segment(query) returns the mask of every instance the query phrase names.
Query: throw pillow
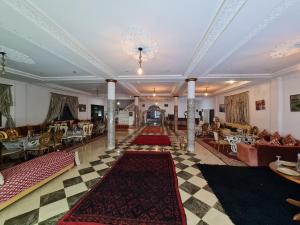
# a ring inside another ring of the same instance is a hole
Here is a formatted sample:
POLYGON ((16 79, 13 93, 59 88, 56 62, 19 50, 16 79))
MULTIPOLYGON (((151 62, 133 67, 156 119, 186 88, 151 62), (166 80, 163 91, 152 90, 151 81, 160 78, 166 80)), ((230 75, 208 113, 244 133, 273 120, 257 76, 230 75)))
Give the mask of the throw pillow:
POLYGON ((291 135, 290 134, 288 135, 284 138, 283 139, 282 141, 284 145, 293 146, 295 146, 297 143, 296 139, 291 135))
POLYGON ((278 139, 275 138, 273 139, 269 142, 267 142, 271 145, 281 145, 278 139))
POLYGON ((259 139, 260 138, 264 138, 271 135, 270 134, 265 128, 263 131, 258 134, 259 139))
POLYGON ((265 145, 269 143, 263 138, 262 138, 258 140, 257 139, 256 144, 261 145, 265 145))
POLYGON ((1 187, 4 183, 4 177, 2 173, 0 171, 0 185, 1 187))
POLYGON ((281 137, 280 136, 278 132, 276 132, 271 135, 271 140, 275 139, 280 140, 281 137))

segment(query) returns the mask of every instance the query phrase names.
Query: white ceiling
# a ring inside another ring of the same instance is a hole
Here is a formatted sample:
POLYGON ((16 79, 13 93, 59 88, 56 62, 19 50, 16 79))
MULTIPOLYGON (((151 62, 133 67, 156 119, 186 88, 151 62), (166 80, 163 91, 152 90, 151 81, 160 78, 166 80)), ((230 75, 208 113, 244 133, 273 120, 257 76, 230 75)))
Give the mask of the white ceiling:
POLYGON ((153 0, 149 1, 131 0, 92 0, 88 1, 82 0, 75 1, 69 0, 0 0, 0 45, 13 49, 31 58, 36 63, 30 64, 8 60, 7 64, 9 73, 5 77, 16 79, 56 84, 94 94, 106 94, 105 79, 113 78, 118 80, 117 95, 150 96, 155 88, 158 96, 186 95, 185 79, 189 77, 198 77, 197 94, 201 96, 206 87, 211 95, 245 84, 249 81, 258 81, 277 76, 279 71, 296 68, 300 58, 300 52, 286 57, 273 58, 269 55, 278 46, 298 38, 300 44, 300 1, 294 0, 185 0, 153 0), (132 26, 138 27, 145 31, 157 45, 157 51, 152 59, 143 62, 144 75, 137 75, 138 61, 124 50, 124 38, 132 26), (232 85, 226 84, 227 79, 240 81, 232 85))

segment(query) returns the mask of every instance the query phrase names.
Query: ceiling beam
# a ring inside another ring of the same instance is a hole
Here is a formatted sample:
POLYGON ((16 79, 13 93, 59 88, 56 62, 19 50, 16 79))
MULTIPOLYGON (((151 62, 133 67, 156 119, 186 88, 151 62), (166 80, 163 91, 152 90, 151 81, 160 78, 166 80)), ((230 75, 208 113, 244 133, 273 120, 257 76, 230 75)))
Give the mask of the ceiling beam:
POLYGON ((191 76, 194 70, 209 50, 214 44, 220 36, 226 29, 248 0, 224 0, 221 5, 212 21, 205 34, 197 46, 190 63, 184 74, 186 78, 187 77, 191 76))
POLYGON ((269 25, 274 21, 279 18, 282 14, 284 12, 294 4, 298 1, 296 0, 282 0, 278 5, 274 7, 265 19, 259 24, 250 32, 238 43, 234 47, 234 48, 229 51, 220 59, 213 65, 205 71, 202 75, 205 75, 210 73, 214 69, 226 60, 235 52, 248 42, 259 33, 262 31, 269 25))
MULTIPOLYGON (((51 18, 43 11, 30 0, 21 0, 23 1, 15 0, 3 0, 5 3, 16 11, 21 15, 30 21, 42 30, 46 32, 52 37, 59 43, 70 50, 74 53, 79 56, 84 60, 90 63, 100 71, 110 77, 114 77, 113 71, 101 60, 92 53, 86 48, 76 39, 69 33, 60 26, 51 18)), ((32 43, 32 38, 27 38, 31 40, 32 43)), ((48 50, 49 48, 45 49, 48 50)))

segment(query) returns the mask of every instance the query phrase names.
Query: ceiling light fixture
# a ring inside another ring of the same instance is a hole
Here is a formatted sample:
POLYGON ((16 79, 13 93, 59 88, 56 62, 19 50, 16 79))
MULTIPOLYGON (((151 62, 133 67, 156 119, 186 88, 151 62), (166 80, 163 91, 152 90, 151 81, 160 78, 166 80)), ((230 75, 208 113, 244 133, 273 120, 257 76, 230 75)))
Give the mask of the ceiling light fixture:
POLYGON ((156 92, 154 87, 153 95, 152 93, 153 97, 157 96, 156 95, 156 92))
POLYGON ((226 81, 226 83, 231 84, 235 83, 237 81, 233 80, 228 80, 230 81, 226 81))
POLYGON ((142 52, 143 48, 141 47, 138 48, 139 52, 139 67, 137 71, 138 74, 141 75, 143 74, 142 63, 142 52))
POLYGON ((1 74, 4 75, 6 73, 5 68, 6 64, 5 66, 5 57, 6 53, 4 52, 0 52, 1 58, 1 74))
POLYGON ((208 96, 208 91, 207 90, 208 88, 206 86, 206 90, 204 94, 206 96, 208 96))

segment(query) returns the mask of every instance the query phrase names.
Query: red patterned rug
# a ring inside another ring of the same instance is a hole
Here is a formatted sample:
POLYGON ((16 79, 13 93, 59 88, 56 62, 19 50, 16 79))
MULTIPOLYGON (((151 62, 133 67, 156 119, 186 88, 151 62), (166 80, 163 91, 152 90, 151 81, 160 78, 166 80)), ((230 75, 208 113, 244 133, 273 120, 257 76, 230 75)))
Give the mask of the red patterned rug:
POLYGON ((186 218, 182 204, 178 188, 178 183, 174 164, 170 152, 162 152, 128 151, 115 163, 110 171, 87 193, 76 204, 66 215, 59 220, 58 225, 109 225, 125 224, 128 225, 186 225, 186 218))
POLYGON ((132 143, 132 144, 141 145, 171 145, 171 142, 168 136, 166 135, 138 135, 134 140, 132 143))
POLYGON ((143 129, 143 133, 163 133, 163 131, 162 127, 158 126, 148 126, 143 129))

